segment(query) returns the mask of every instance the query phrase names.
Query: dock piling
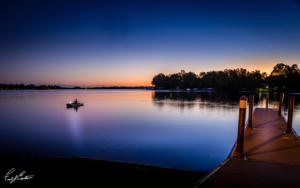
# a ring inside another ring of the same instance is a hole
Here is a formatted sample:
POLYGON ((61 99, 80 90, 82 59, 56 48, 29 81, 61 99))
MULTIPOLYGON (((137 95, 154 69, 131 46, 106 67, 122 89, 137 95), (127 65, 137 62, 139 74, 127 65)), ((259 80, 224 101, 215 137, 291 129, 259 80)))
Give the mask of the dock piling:
POLYGON ((236 158, 243 158, 244 156, 244 133, 245 121, 246 113, 247 97, 245 96, 241 96, 239 104, 240 104, 239 111, 238 131, 237 142, 236 149, 233 157, 236 158))
POLYGON ((294 96, 290 95, 289 97, 288 112, 288 116, 287 127, 286 132, 287 134, 292 132, 292 124, 293 118, 294 102, 294 96))
POLYGON ((283 101, 284 93, 280 93, 279 103, 278 110, 278 115, 281 116, 281 112, 282 106, 283 101))
POLYGON ((269 103, 269 92, 267 92, 266 95, 266 109, 268 109, 269 103))
POLYGON ((249 97, 249 109, 248 124, 248 128, 249 126, 252 130, 253 129, 252 125, 253 115, 253 110, 254 96, 252 93, 249 97))

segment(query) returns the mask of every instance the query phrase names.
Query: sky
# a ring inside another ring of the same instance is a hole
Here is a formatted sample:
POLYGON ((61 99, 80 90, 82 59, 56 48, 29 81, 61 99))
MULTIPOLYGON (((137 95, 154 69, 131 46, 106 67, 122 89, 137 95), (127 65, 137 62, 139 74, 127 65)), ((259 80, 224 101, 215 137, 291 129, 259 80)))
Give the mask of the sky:
POLYGON ((53 84, 76 86, 149 86, 154 75, 161 72, 166 74, 178 72, 182 70, 198 73, 213 70, 222 70, 226 68, 246 68, 250 70, 256 69, 270 73, 274 65, 278 63, 293 64, 300 64, 300 1, 296 0, 273 1, 259 0, 220 1, 216 0, 159 0, 138 1, 128 0, 86 1, 72 0, 45 0, 41 1, 25 0, 0 1, 0 83, 53 84))

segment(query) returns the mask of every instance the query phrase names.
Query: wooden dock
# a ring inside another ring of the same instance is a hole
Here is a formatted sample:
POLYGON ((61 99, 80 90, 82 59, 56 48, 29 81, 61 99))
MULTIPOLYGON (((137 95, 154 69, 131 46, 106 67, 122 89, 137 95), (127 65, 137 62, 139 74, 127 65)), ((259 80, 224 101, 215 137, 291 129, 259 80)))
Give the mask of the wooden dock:
POLYGON ((206 178, 202 179, 196 187, 263 187, 276 187, 297 186, 300 182, 300 142, 294 132, 285 135, 287 125, 283 117, 278 115, 278 111, 268 109, 258 108, 254 110, 252 129, 246 126, 244 140, 244 145, 245 159, 240 159, 230 158, 211 173, 206 178))

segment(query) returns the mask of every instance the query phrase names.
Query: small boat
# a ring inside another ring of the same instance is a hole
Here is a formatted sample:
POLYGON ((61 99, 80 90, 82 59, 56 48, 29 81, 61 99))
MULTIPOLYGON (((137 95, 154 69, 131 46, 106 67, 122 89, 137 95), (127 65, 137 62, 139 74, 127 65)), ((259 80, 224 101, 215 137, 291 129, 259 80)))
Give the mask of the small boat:
POLYGON ((76 108, 80 107, 84 105, 83 103, 78 102, 77 98, 76 100, 72 102, 71 100, 68 104, 67 102, 66 107, 68 108, 76 108))

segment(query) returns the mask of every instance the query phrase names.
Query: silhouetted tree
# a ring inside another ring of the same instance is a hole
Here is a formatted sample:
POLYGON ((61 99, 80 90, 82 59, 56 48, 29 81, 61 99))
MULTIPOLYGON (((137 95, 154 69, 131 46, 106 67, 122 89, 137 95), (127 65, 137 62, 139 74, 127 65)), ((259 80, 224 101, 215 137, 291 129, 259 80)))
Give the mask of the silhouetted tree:
POLYGON ((192 72, 187 72, 189 73, 184 73, 182 76, 182 81, 181 88, 185 89, 189 88, 193 88, 197 87, 197 82, 196 84, 197 79, 197 75, 196 74, 192 72))
POLYGON ((166 85, 167 80, 166 76, 162 73, 157 74, 159 75, 154 76, 152 80, 152 84, 155 85, 156 90, 157 89, 161 89, 165 87, 166 85))
POLYGON ((294 64, 291 66, 281 63, 280 63, 275 66, 274 66, 273 70, 270 75, 267 79, 267 82, 270 87, 276 87, 280 90, 284 90, 285 89, 289 90, 298 89, 299 87, 300 75, 300 71, 298 67, 298 65, 294 64))

